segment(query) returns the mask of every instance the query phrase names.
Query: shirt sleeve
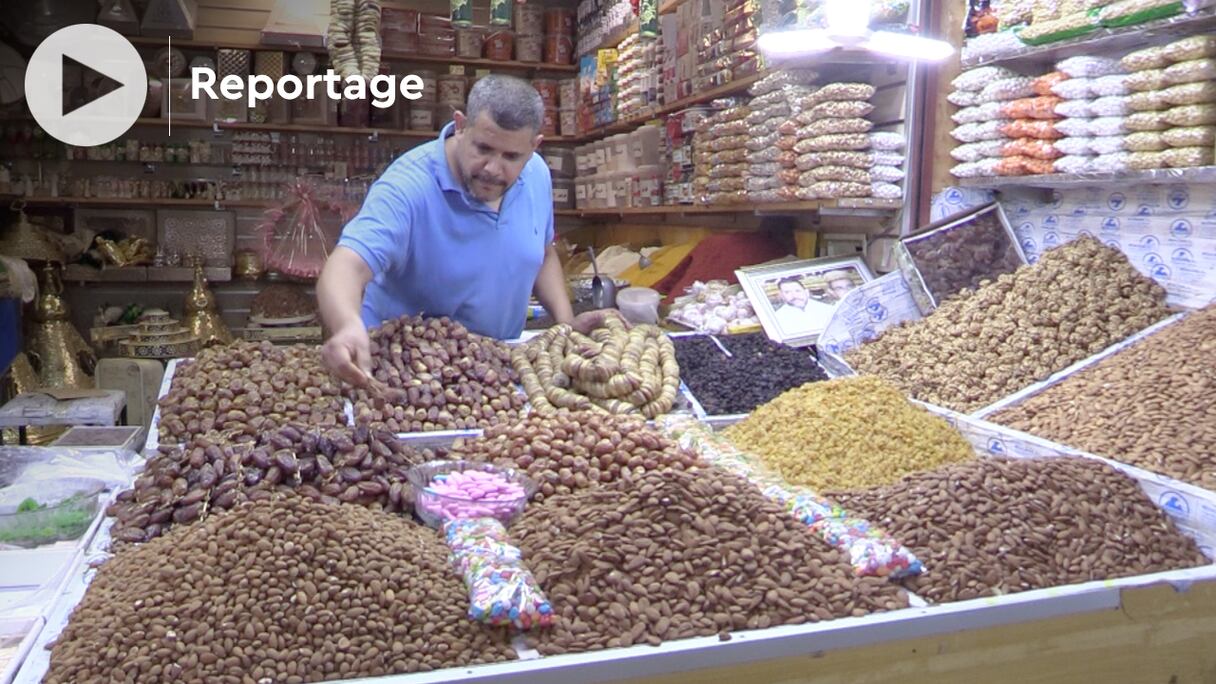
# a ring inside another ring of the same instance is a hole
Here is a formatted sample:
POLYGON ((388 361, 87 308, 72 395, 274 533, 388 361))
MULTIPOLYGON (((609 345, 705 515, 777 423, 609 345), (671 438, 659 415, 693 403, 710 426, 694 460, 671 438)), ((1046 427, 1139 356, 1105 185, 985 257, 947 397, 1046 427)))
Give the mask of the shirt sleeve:
POLYGON ((407 256, 414 215, 413 206, 406 191, 386 178, 382 178, 373 184, 358 214, 344 228, 337 244, 355 251, 366 262, 375 279, 387 272, 399 269, 407 256))

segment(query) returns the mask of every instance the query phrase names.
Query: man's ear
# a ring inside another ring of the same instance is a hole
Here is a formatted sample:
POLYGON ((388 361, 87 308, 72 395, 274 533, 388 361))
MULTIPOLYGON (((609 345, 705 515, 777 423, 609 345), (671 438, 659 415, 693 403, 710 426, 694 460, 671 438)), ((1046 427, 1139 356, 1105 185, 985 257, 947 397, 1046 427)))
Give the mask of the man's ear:
POLYGON ((543 140, 543 134, 539 134, 534 138, 533 149, 534 153, 539 148, 543 140))
POLYGON ((463 132, 467 124, 467 118, 460 110, 455 110, 453 113, 454 128, 457 133, 463 132))

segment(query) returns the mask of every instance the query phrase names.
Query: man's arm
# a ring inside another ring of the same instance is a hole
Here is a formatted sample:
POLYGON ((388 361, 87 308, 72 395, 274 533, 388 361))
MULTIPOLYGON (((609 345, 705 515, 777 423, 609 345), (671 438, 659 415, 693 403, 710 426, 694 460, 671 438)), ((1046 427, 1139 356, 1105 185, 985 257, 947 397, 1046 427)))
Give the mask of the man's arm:
POLYGON ((316 287, 318 305, 323 323, 330 334, 322 349, 322 359, 326 366, 341 379, 356 387, 366 387, 371 376, 370 341, 360 314, 365 287, 372 279, 373 273, 361 256, 349 248, 340 245, 329 256, 316 287))
POLYGON ((569 324, 574 322, 573 308, 566 287, 564 274, 558 253, 554 244, 549 243, 546 249, 545 257, 534 286, 534 291, 539 301, 556 323, 560 324, 564 323, 569 324))

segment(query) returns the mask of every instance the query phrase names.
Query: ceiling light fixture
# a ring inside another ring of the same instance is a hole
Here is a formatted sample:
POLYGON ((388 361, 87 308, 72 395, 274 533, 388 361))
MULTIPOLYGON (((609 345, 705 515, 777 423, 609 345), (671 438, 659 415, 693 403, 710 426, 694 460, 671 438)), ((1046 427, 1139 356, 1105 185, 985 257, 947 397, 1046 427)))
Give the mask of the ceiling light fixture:
POLYGON ((940 62, 954 53, 954 47, 945 41, 891 31, 874 31, 869 28, 870 0, 829 0, 824 7, 825 28, 801 28, 764 32, 758 40, 761 51, 773 58, 792 58, 812 56, 837 49, 860 50, 913 61, 940 62))

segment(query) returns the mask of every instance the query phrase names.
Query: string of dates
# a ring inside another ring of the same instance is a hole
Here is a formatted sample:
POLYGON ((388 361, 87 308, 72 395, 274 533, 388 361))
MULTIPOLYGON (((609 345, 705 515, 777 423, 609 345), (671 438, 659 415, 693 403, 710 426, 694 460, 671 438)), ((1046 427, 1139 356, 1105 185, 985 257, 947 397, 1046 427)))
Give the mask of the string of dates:
POLYGON ((619 319, 608 319, 588 336, 575 331, 568 324, 554 326, 528 343, 512 350, 512 363, 518 373, 533 410, 543 415, 553 415, 558 409, 585 410, 615 414, 640 414, 650 419, 670 411, 675 401, 679 386, 679 370, 672 341, 655 325, 641 325, 628 329, 619 319))

